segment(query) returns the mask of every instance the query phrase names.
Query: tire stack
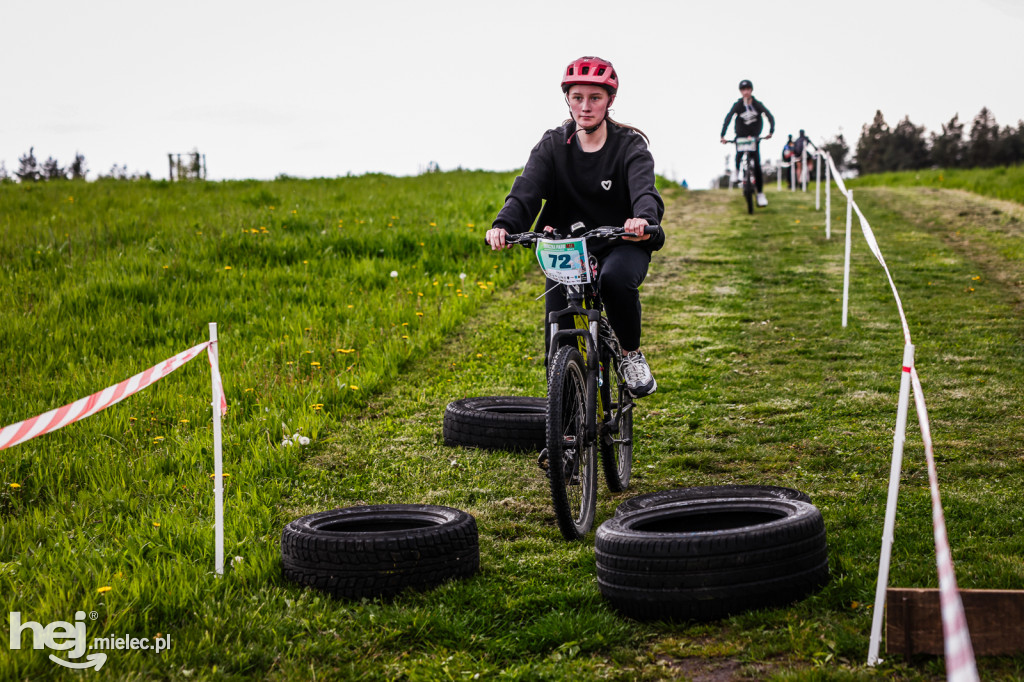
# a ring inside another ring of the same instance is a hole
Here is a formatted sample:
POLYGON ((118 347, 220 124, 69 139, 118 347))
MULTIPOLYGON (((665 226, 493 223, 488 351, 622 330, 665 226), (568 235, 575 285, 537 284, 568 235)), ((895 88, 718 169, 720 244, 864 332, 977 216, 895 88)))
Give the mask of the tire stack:
POLYGON ((789 489, 755 486, 719 486, 708 488, 667 491, 633 499, 596 532, 596 554, 599 589, 607 600, 624 615, 640 620, 683 620, 706 621, 753 609, 783 606, 808 595, 828 582, 829 573, 824 523, 820 512, 803 493, 789 489))
POLYGON ((546 398, 511 396, 485 396, 452 401, 446 408, 443 425, 443 437, 445 445, 516 451, 538 452, 544 448, 546 436, 546 398))
POLYGON ((477 525, 474 518, 464 511, 442 506, 406 504, 349 507, 317 513, 290 522, 283 530, 281 544, 284 577, 289 580, 324 591, 335 597, 353 599, 395 596, 405 589, 427 590, 451 579, 470 577, 478 571, 480 561, 477 525))

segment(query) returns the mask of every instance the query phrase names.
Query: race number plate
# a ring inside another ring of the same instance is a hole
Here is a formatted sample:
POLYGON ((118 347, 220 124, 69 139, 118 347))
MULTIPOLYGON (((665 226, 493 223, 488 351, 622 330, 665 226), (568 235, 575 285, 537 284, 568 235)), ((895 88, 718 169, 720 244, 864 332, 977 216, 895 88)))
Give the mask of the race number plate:
POLYGON ((740 152, 754 152, 757 148, 757 140, 752 137, 746 137, 744 138, 737 138, 736 143, 736 149, 740 152))
POLYGON ((585 239, 572 239, 568 240, 542 240, 537 243, 536 254, 540 265, 548 278, 561 284, 583 284, 591 282, 588 264, 588 255, 585 239))

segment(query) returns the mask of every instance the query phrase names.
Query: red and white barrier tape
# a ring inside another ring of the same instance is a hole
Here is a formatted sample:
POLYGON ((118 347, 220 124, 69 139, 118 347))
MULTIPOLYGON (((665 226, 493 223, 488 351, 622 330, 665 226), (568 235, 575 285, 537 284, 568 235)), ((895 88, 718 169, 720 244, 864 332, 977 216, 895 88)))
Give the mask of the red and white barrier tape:
POLYGON ((979 680, 975 659, 962 602, 957 585, 938 486, 937 471, 934 459, 929 421, 921 385, 916 369, 910 368, 915 403, 925 448, 931 495, 934 540, 939 581, 941 614, 944 636, 944 645, 947 679, 951 682, 970 682, 979 680))
POLYGON ((0 430, 0 450, 22 443, 90 416, 146 388, 194 358, 206 349, 211 363, 212 381, 219 399, 221 414, 226 413, 226 401, 213 346, 209 341, 197 345, 128 379, 85 398, 35 417, 7 426, 0 430))
MULTIPOLYGON (((909 327, 898 292, 869 223, 845 186, 830 154, 826 153, 832 177, 857 214, 865 240, 874 255, 884 269, 897 305, 906 344, 903 372, 910 375, 914 398, 925 449, 930 485, 932 505, 933 532, 939 581, 941 611, 947 679, 951 682, 973 682, 979 679, 965 615, 956 580, 938 486, 937 471, 934 459, 929 420, 920 381, 912 362, 912 347, 909 327)), ((887 541, 891 546, 891 535, 883 538, 883 568, 880 572, 879 593, 884 604, 884 588, 882 584, 888 577, 887 541)), ((898 486, 899 469, 898 460, 902 458, 902 445, 903 435, 897 425, 898 446, 894 446, 894 465, 895 479, 890 481, 890 486, 898 486)), ((869 666, 877 662, 877 648, 880 631, 878 618, 881 612, 876 612, 872 636, 872 649, 869 655, 869 666)), ((887 527, 894 518, 895 505, 886 509, 887 527)), ((893 487, 890 492, 890 501, 894 499, 893 487)), ((901 411, 904 404, 901 396, 901 411)))

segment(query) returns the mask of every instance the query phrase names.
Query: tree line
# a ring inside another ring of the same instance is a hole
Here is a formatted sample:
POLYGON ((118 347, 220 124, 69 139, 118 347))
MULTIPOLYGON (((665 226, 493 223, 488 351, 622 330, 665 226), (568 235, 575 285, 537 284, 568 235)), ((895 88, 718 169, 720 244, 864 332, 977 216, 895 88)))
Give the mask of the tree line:
MULTIPOLYGON (((14 182, 15 178, 21 182, 33 182, 70 179, 75 180, 85 180, 88 172, 85 156, 76 151, 74 159, 68 166, 62 166, 52 155, 40 164, 35 155, 33 146, 29 151, 19 158, 19 168, 13 172, 13 177, 7 170, 4 162, 0 160, 0 182, 14 182)), ((122 165, 114 164, 108 174, 98 174, 99 179, 137 180, 142 179, 150 179, 150 173, 129 172, 126 164, 122 165)))
POLYGON ((862 174, 931 168, 967 168, 1015 165, 1024 161, 1024 121, 1019 121, 1017 127, 1007 126, 1000 128, 993 114, 986 106, 973 119, 969 132, 965 136, 965 124, 959 120, 958 114, 942 127, 941 133, 932 132, 926 135, 924 127, 913 124, 907 116, 892 128, 887 124, 881 111, 877 111, 871 124, 863 126, 856 150, 855 168, 862 174))

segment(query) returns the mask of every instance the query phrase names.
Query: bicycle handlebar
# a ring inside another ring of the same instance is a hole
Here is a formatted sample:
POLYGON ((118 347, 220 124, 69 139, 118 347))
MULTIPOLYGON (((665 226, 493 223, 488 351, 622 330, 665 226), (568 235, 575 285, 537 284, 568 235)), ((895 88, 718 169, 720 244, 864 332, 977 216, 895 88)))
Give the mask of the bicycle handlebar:
MULTIPOLYGON (((506 234, 506 244, 518 244, 527 247, 543 239, 557 239, 564 238, 552 232, 526 232, 515 234, 506 234)), ((600 226, 580 233, 570 238, 617 238, 629 235, 622 226, 600 226)), ((655 236, 662 231, 662 227, 658 225, 646 225, 644 229, 644 234, 655 236)))
MULTIPOLYGON (((730 140, 726 140, 727 143, 735 144, 740 138, 736 137, 730 140)), ((763 140, 768 139, 767 136, 758 136, 757 139, 759 141, 763 140)))

